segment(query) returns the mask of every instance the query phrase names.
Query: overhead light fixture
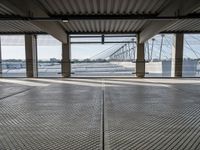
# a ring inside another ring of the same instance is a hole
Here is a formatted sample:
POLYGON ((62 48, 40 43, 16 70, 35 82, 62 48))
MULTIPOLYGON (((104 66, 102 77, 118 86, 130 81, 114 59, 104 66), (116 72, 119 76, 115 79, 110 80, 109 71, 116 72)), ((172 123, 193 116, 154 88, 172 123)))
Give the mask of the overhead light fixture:
POLYGON ((68 20, 62 20, 63 23, 68 23, 70 21, 68 20))

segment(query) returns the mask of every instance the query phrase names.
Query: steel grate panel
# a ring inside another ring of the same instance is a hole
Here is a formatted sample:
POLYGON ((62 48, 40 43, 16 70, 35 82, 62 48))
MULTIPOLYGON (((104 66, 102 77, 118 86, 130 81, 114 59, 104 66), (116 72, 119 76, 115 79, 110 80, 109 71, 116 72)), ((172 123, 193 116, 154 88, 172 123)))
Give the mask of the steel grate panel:
POLYGON ((153 87, 154 89, 152 91, 152 87, 138 86, 140 87, 133 86, 125 87, 112 87, 106 88, 105 93, 106 112, 107 130, 107 135, 108 149, 115 150, 141 150, 172 149, 177 150, 175 149, 195 150, 200 149, 200 105, 198 101, 194 104, 193 104, 196 99, 191 97, 190 95, 184 94, 184 96, 179 96, 184 93, 178 93, 168 89, 167 87, 153 87), (183 97, 178 100, 180 101, 175 101, 177 97, 183 97), (119 95, 119 91, 124 91, 120 93, 119 95), (144 91, 138 90, 140 89, 144 91))
POLYGON ((79 87, 73 87, 71 90, 72 85, 71 87, 61 85, 67 91, 63 91, 59 85, 57 86, 54 85, 53 87, 50 86, 46 88, 36 88, 26 92, 27 93, 18 94, 17 96, 8 98, 4 100, 0 101, 0 149, 46 149, 50 149, 54 150, 57 149, 82 150, 84 149, 89 150, 100 149, 101 145, 101 104, 101 93, 97 88, 79 87), (91 96, 86 94, 90 91, 96 94, 91 96), (73 94, 70 98, 70 94, 73 90, 73 94))
POLYGON ((8 83, 1 83, 0 86, 0 101, 8 97, 13 96, 19 93, 30 89, 30 87, 26 86, 12 85, 14 84, 8 83))

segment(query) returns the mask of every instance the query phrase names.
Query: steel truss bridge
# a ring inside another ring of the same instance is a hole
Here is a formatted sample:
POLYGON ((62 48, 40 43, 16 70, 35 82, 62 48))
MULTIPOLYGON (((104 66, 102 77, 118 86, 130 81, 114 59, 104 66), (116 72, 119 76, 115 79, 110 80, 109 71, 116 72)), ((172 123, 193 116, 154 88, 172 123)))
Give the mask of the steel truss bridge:
MULTIPOLYGON (((145 57, 146 61, 155 61, 170 60, 172 56, 172 49, 174 45, 173 42, 173 35, 170 35, 162 34, 156 36, 145 43, 145 57)), ((120 45, 119 43, 111 47, 92 57, 90 58, 93 59, 107 59, 111 61, 130 61, 135 62, 136 60, 137 51, 136 38, 134 38, 129 41, 120 45)), ((194 59, 199 59, 200 57, 200 35, 186 35, 184 41, 184 51, 185 49, 184 57, 185 59, 189 58, 194 59)))

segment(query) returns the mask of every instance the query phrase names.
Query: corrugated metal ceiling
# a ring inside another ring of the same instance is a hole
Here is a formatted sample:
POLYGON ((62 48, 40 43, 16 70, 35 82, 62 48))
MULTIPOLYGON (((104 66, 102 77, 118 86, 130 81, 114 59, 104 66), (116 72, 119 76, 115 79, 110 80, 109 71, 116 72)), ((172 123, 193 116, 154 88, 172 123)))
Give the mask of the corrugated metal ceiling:
MULTIPOLYGON (((110 14, 110 15, 114 14, 119 15, 134 14, 156 14, 160 12, 169 4, 170 0, 37 0, 43 9, 50 15, 87 15, 110 14)), ((58 22, 64 28, 66 32, 75 33, 80 33, 93 32, 98 33, 103 32, 110 33, 119 32, 117 33, 140 32, 144 27, 148 26, 149 21, 141 20, 69 20, 69 23, 58 22)), ((28 32, 38 32, 36 33, 42 32, 42 30, 30 22, 26 21, 0 21, 0 33, 19 32, 19 33, 28 32)), ((191 32, 200 32, 200 19, 194 19, 190 20, 180 20, 174 23, 163 31, 166 32, 180 32, 184 31, 191 32)), ((0 5, 0 15, 17 15, 10 9, 1 4, 0 5)), ((193 12, 200 13, 200 8, 196 8, 193 12)))
POLYGON ((14 12, 0 3, 0 15, 13 15, 14 13, 14 12))
POLYGON ((192 12, 194 13, 200 13, 200 7, 199 7, 192 12))
POLYGON ((54 14, 52 15, 59 14, 66 15, 71 14, 75 15, 76 14, 127 14, 146 14, 153 13, 151 14, 159 13, 161 10, 163 8, 168 4, 170 0, 40 0, 40 1, 43 6, 47 10, 49 14, 54 14))
POLYGON ((180 20, 174 23, 167 28, 166 28, 164 32, 196 32, 200 31, 200 19, 188 19, 186 20, 180 20))
POLYGON ((67 23, 61 23, 63 27, 64 27, 67 32, 121 32, 119 33, 126 32, 124 33, 133 32, 140 32, 143 27, 145 23, 145 21, 139 20, 72 20, 74 21, 70 21, 67 23))
POLYGON ((42 30, 36 26, 27 21, 0 21, 0 32, 3 33, 15 32, 16 34, 16 32, 20 33, 21 31, 21 33, 28 32, 42 32, 42 30))

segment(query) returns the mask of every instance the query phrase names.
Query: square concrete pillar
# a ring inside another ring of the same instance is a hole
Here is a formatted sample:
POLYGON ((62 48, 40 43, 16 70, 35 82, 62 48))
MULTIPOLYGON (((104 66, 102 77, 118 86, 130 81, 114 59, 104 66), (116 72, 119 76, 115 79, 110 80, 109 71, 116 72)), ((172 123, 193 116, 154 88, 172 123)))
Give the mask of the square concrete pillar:
POLYGON ((33 77, 37 77, 38 75, 37 59, 37 39, 36 35, 31 35, 27 34, 26 36, 25 34, 25 45, 26 61, 26 69, 27 77, 31 78, 33 77))
POLYGON ((0 39, 0 77, 2 77, 2 72, 3 74, 2 70, 3 72, 2 67, 2 58, 1 45, 1 36, 0 39))
POLYGON ((136 67, 136 76, 140 78, 143 78, 145 75, 145 61, 144 57, 145 59, 144 54, 144 43, 139 43, 140 39, 139 41, 139 35, 137 35, 137 52, 136 67))
POLYGON ((174 39, 172 51, 172 61, 171 66, 172 64, 171 76, 174 77, 182 77, 182 73, 183 59, 183 49, 184 45, 183 47, 184 43, 184 34, 180 33, 176 34, 175 33, 174 39))
POLYGON ((67 78, 71 76, 71 66, 70 51, 71 51, 70 48, 71 47, 70 42, 70 38, 68 34, 67 37, 67 43, 62 43, 62 58, 61 65, 62 73, 62 77, 67 78))

